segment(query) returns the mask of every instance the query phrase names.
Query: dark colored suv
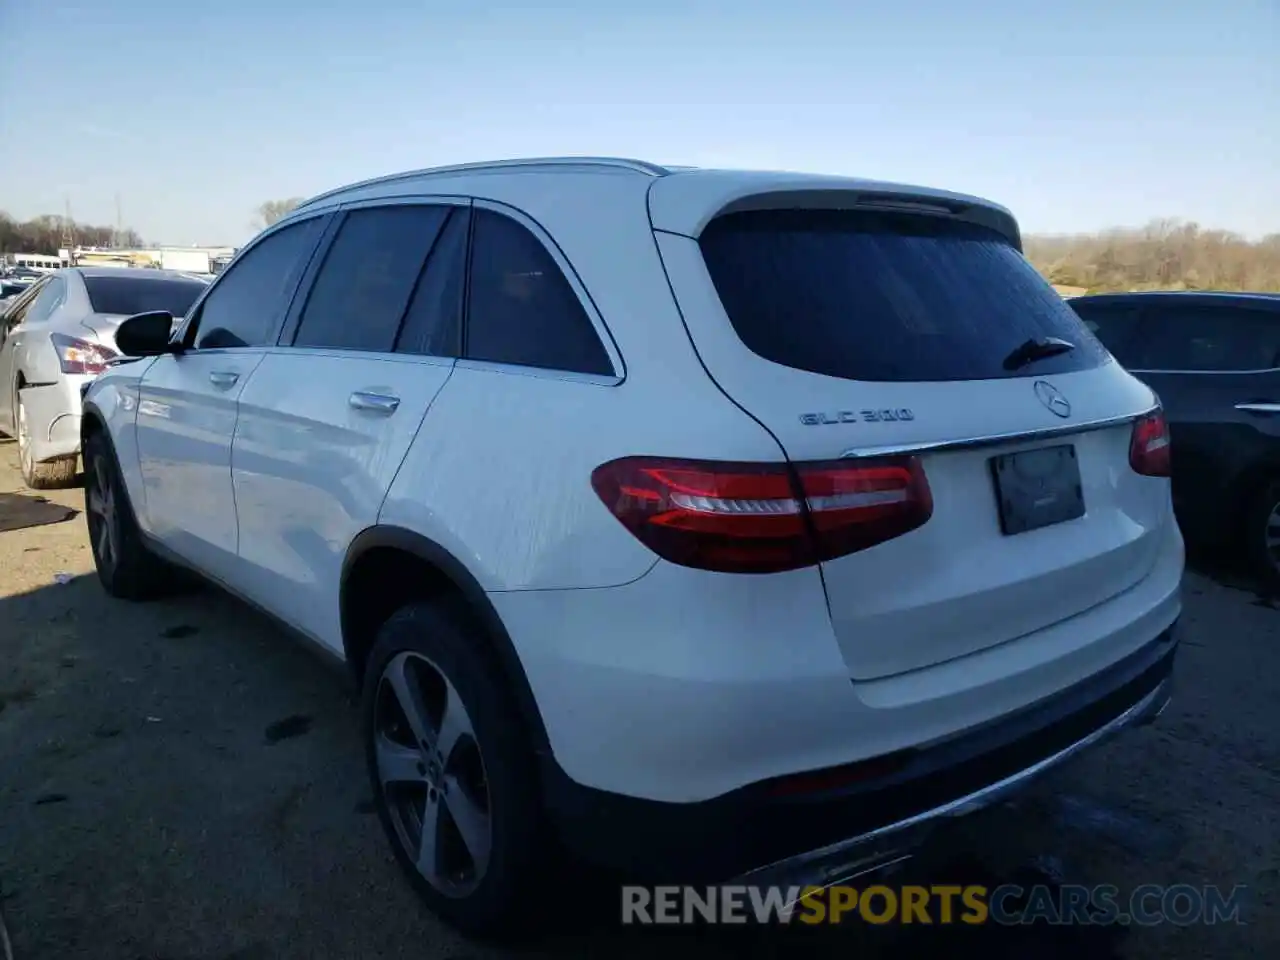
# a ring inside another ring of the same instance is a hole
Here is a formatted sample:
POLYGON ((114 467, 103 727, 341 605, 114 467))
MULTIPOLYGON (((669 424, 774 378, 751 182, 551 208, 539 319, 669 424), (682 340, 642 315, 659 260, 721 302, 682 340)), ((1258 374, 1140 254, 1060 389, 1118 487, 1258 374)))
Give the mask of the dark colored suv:
POLYGON ((1172 433, 1172 490, 1179 521, 1189 539, 1208 545, 1243 549, 1252 565, 1272 589, 1280 589, 1280 294, 1153 292, 1074 297, 1070 304, 1119 361, 1156 391, 1163 403, 1172 433))

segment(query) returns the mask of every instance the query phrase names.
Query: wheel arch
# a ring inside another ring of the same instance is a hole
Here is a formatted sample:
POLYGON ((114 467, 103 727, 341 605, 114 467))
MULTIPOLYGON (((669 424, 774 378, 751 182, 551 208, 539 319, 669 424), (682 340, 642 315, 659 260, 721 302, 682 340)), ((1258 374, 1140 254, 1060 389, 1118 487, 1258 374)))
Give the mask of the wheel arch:
POLYGON ((442 593, 460 602, 480 630, 495 663, 512 694, 534 748, 539 754, 550 752, 548 736, 529 681, 506 627, 478 581, 449 550, 419 533, 393 525, 376 525, 359 533, 349 545, 340 574, 339 607, 343 651, 357 688, 362 683, 364 666, 378 626, 385 621, 380 612, 368 619, 353 598, 365 576, 376 576, 388 560, 409 557, 421 565, 420 572, 425 575, 419 590, 399 598, 392 590, 394 604, 427 598, 442 593))
POLYGON ((1234 493, 1232 500, 1232 514, 1230 518, 1233 530, 1242 531, 1248 517, 1248 512, 1261 492, 1269 485, 1280 480, 1280 455, 1259 458, 1239 471, 1229 487, 1234 493))
POLYGON ((107 430, 106 419, 96 404, 89 400, 82 400, 80 427, 81 449, 83 449, 84 441, 93 433, 107 430))

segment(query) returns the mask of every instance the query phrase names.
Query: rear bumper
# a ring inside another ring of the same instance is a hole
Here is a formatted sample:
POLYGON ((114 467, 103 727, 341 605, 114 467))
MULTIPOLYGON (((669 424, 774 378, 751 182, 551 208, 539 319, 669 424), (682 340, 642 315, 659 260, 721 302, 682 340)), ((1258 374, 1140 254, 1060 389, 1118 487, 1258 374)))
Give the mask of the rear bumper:
POLYGON ((938 825, 1003 799, 1039 775, 1126 728, 1152 721, 1168 703, 1177 643, 1174 626, 1108 670, 1018 712, 937 742, 821 774, 844 785, 830 789, 796 789, 791 777, 754 784, 710 800, 684 804, 635 799, 581 786, 549 762, 545 783, 548 807, 567 845, 583 858, 645 877, 710 883, 733 878, 755 884, 829 884, 906 859, 938 825))
POLYGON ((63 376, 54 383, 25 387, 22 391, 22 398, 29 424, 33 459, 37 462, 49 461, 77 455, 80 447, 81 384, 92 380, 92 376, 63 376))

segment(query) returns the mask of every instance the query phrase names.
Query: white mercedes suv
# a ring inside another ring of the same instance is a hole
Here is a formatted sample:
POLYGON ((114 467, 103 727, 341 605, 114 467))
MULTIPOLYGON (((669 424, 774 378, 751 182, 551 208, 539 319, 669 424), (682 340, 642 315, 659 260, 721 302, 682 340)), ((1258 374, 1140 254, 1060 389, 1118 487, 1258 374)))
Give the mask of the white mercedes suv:
POLYGON ((569 852, 638 876, 759 883, 827 883, 902 860, 931 826, 985 804, 1115 730, 1153 718, 1168 701, 1184 548, 1170 508, 1168 435, 1156 395, 1121 368, 1021 254, 1018 224, 1000 205, 939 190, 827 176, 674 168, 615 158, 562 158, 484 163, 386 176, 316 197, 256 238, 205 291, 173 335, 167 313, 129 318, 115 336, 125 356, 85 388, 83 428, 88 526, 101 582, 115 597, 153 596, 186 567, 246 599, 346 663, 360 687, 369 776, 394 854, 433 909, 469 933, 496 933, 525 919, 551 852, 569 852))

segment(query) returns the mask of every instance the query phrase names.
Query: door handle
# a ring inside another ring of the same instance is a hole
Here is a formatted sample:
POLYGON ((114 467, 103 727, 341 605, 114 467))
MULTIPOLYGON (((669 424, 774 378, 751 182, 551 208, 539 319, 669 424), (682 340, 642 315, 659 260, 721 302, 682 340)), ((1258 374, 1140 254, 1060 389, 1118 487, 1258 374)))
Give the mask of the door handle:
POLYGON ((401 400, 397 397, 390 395, 361 391, 350 394, 349 404, 352 409, 388 414, 395 413, 401 400))
POLYGON ((209 373, 209 380, 215 386, 223 388, 228 388, 235 385, 238 381, 239 373, 228 371, 214 371, 209 373))
POLYGON ((1235 404, 1235 409, 1244 412, 1259 414, 1280 414, 1280 403, 1268 401, 1250 401, 1235 404))

